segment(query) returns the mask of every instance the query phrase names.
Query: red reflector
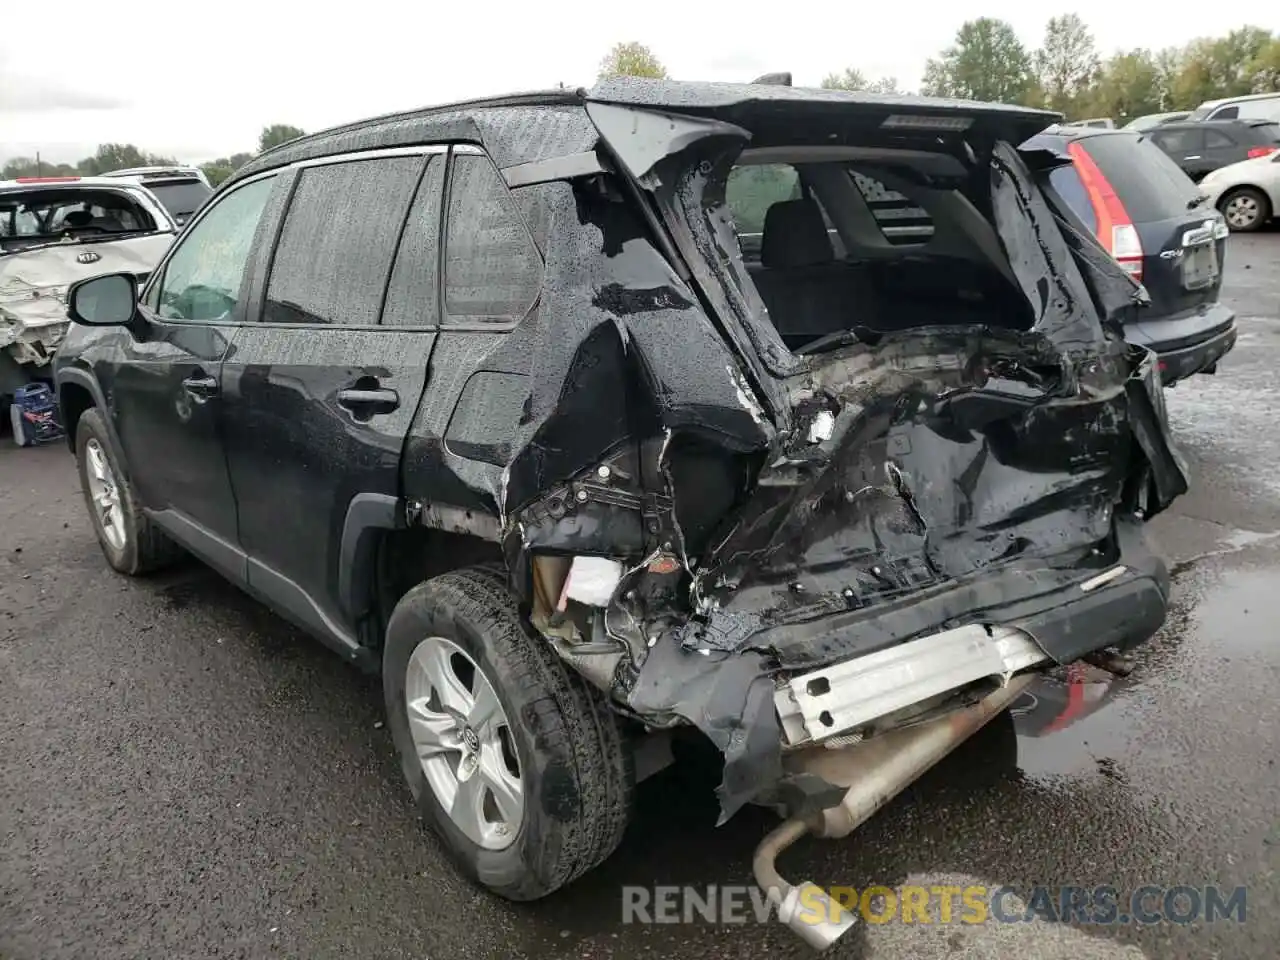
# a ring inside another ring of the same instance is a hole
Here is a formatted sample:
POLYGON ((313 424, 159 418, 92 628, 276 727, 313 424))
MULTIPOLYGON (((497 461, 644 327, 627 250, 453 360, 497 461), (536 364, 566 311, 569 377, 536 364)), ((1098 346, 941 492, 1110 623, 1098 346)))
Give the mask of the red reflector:
POLYGON ((1273 145, 1271 146, 1265 146, 1250 148, 1247 153, 1247 157, 1251 159, 1268 156, 1280 150, 1280 146, 1273 145))
POLYGON ((1162 372, 1167 370, 1167 365, 1165 361, 1158 361, 1158 370, 1162 372))
POLYGON ((679 560, 673 556, 667 555, 659 555, 650 562, 647 569, 651 573, 659 575, 666 575, 678 571, 681 567, 679 560))
POLYGON ((61 176, 59 177, 20 177, 14 180, 18 183, 46 183, 69 182, 79 181, 81 178, 77 176, 61 176))
POLYGON ((1137 231, 1121 200, 1097 164, 1078 140, 1068 145, 1067 150, 1090 199, 1097 223, 1096 234, 1100 242, 1138 283, 1143 279, 1143 251, 1137 231))

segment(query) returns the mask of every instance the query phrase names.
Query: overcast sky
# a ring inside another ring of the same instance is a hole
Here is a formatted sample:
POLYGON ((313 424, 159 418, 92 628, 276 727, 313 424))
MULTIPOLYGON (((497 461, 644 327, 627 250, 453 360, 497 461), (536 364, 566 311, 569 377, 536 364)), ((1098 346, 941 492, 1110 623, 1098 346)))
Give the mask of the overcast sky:
POLYGON ((1219 0, 1172 15, 1177 8, 1111 0, 1074 0, 1060 9, 1019 0, 922 0, 916 3, 859 4, 843 0, 702 4, 681 0, 649 0, 645 3, 538 3, 485 0, 458 3, 369 0, 333 4, 243 0, 145 6, 140 12, 94 0, 61 0, 46 9, 9 0, 0 34, 0 159, 36 152, 53 162, 78 160, 104 141, 131 142, 147 150, 195 162, 254 148, 260 128, 277 121, 313 130, 369 115, 483 94, 592 83, 602 55, 617 41, 638 40, 651 48, 673 76, 684 79, 745 80, 772 70, 792 70, 797 85, 816 85, 825 74, 853 65, 871 77, 891 75, 907 90, 917 87, 925 60, 949 44, 963 20, 989 15, 1011 22, 1028 48, 1038 45, 1048 15, 1075 10, 1090 24, 1103 55, 1133 46, 1164 47, 1248 24, 1280 30, 1278 0, 1219 0), (37 30, 54 13, 58 29, 37 30))

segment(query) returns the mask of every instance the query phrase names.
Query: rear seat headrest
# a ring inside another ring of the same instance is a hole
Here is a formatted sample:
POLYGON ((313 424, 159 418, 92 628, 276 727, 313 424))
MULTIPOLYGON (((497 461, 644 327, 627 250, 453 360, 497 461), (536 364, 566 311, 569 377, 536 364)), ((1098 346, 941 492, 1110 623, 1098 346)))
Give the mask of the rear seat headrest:
POLYGON ((767 268, 800 267, 833 262, 834 255, 827 229, 817 202, 806 198, 773 203, 766 213, 761 241, 761 264, 767 268))

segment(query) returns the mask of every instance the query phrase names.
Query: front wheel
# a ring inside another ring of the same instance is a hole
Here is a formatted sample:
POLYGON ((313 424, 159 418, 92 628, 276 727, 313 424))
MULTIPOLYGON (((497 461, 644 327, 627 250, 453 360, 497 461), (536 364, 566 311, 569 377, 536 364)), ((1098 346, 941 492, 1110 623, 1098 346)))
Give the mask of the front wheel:
POLYGON ((1271 217, 1270 202, 1265 194, 1253 187, 1241 187, 1230 192, 1221 201, 1220 208, 1230 230, 1234 232, 1253 232, 1259 230, 1271 217))
POLYGON ((503 579, 487 569, 464 569, 415 586, 397 605, 389 621, 383 660, 383 685, 389 724, 408 784, 420 810, 464 873, 508 900, 531 900, 545 896, 602 862, 618 845, 628 820, 634 780, 631 756, 617 719, 592 687, 570 670, 544 641, 529 632, 503 579))

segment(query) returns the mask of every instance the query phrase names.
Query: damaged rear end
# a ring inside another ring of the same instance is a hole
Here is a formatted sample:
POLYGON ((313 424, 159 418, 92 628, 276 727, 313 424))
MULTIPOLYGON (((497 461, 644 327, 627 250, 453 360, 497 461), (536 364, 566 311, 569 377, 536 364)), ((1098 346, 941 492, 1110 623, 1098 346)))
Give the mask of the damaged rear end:
POLYGON ((609 253, 592 302, 613 321, 581 336, 555 410, 503 475, 505 548, 517 580, 531 583, 532 622, 562 656, 650 729, 693 724, 724 752, 723 816, 750 802, 770 804, 794 818, 837 806, 849 785, 797 757, 984 712, 1017 677, 1109 647, 1126 648, 1145 640, 1163 623, 1169 586, 1165 565, 1146 548, 1141 524, 1186 489, 1185 469, 1170 441, 1153 355, 1125 344, 1120 325, 1144 294, 1092 238, 1076 234, 1039 193, 1031 170, 1056 161, 1012 148, 1054 119, 1043 112, 962 102, 872 98, 782 87, 654 84, 628 80, 604 83, 587 98, 617 194, 645 227, 609 253), (601 455, 548 486, 568 441, 569 426, 599 434, 601 455), (928 231, 886 230, 868 183, 911 204, 928 231), (733 191, 746 182, 767 209, 759 236, 742 229, 733 191), (783 191, 766 205, 759 198, 780 181, 783 191))

